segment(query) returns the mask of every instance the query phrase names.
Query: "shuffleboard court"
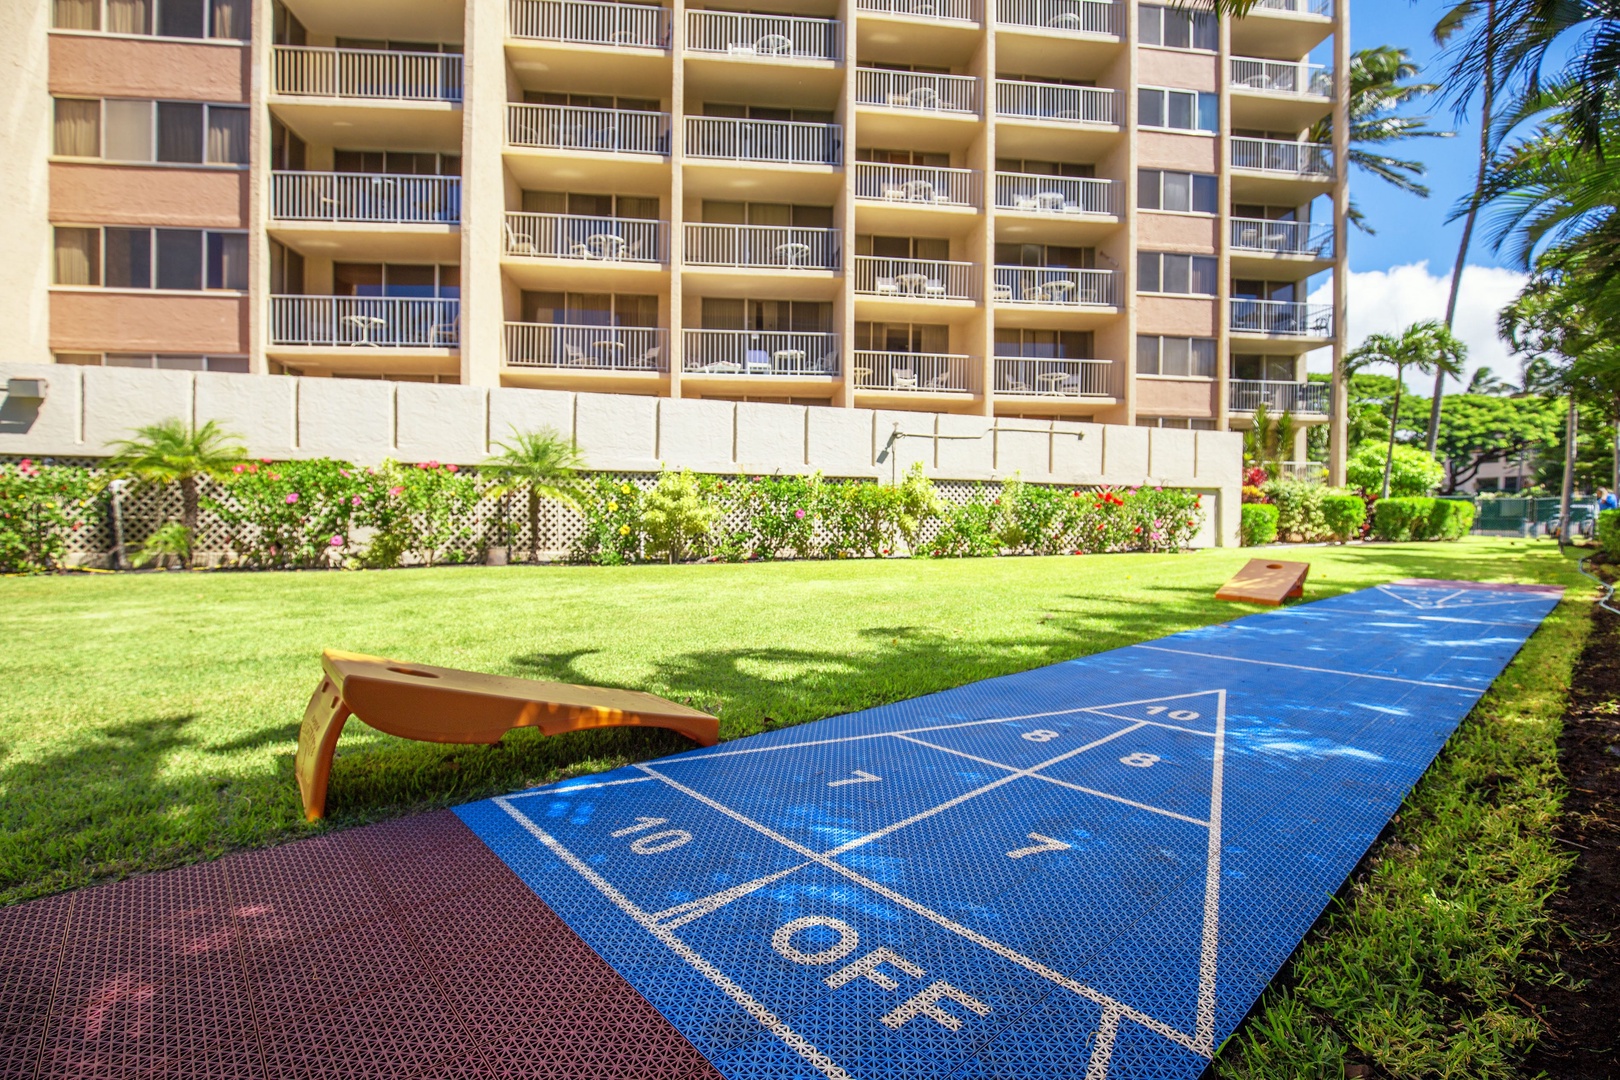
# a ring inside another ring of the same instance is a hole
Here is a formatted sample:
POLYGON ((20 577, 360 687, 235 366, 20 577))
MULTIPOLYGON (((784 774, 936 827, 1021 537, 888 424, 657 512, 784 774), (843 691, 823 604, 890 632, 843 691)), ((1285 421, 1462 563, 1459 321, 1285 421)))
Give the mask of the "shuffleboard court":
POLYGON ((1369 589, 464 807, 458 814, 503 861, 730 1080, 762 1078, 1197 1078, 1301 939, 1459 723, 1559 599, 1560 589, 1410 581, 1369 589))

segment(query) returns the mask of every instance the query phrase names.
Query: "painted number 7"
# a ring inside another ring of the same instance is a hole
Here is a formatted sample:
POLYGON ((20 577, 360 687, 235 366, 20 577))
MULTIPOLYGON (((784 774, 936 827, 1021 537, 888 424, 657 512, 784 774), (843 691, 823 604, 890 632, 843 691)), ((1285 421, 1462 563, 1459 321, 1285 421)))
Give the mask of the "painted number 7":
POLYGON ((1032 855, 1048 852, 1067 850, 1073 846, 1057 839, 1032 832, 1026 835, 1029 839, 1037 841, 1036 845, 1007 852, 1008 858, 1019 859, 1032 855))

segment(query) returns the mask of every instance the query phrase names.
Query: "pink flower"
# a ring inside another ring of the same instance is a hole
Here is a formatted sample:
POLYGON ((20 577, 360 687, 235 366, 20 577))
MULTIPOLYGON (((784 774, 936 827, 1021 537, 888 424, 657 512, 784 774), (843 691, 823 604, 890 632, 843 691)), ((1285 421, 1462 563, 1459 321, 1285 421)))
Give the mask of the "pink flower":
POLYGON ((24 458, 18 464, 19 469, 27 470, 33 468, 33 463, 32 459, 24 458))
POLYGON ((289 505, 296 504, 299 500, 299 496, 296 492, 287 494, 285 501, 289 505))
POLYGON ((451 464, 445 467, 449 472, 454 473, 458 471, 458 466, 454 464, 451 464))
POLYGON ((388 494, 395 497, 401 494, 404 490, 402 486, 397 485, 390 488, 388 494))
POLYGON ((329 542, 332 547, 339 547, 343 545, 345 539, 340 535, 334 535, 329 542))
POLYGON ((351 474, 346 470, 340 469, 339 472, 341 477, 348 478, 351 474))
POLYGON ((361 505, 362 500, 360 496, 357 495, 352 497, 351 501, 351 505, 357 506, 361 505))
POLYGON ((233 469, 234 474, 241 474, 245 472, 246 466, 242 464, 237 464, 233 469))
POLYGON ((266 457, 260 459, 262 463, 267 464, 271 464, 273 459, 266 457))
POLYGON ((802 520, 805 516, 805 511, 802 509, 796 509, 795 512, 795 518, 802 520))

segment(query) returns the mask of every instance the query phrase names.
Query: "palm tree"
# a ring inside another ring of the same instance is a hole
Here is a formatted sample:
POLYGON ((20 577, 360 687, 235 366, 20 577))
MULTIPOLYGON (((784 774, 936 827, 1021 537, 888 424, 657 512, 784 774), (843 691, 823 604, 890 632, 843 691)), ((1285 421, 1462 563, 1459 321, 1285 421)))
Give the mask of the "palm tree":
MULTIPOLYGON (((1374 364, 1387 364, 1395 367, 1395 391, 1392 416, 1398 417, 1405 370, 1411 368, 1427 374, 1438 371, 1454 376, 1459 374, 1468 348, 1438 321, 1430 320, 1410 325, 1398 335, 1372 334, 1347 356, 1344 362, 1347 372, 1374 364)), ((1388 498, 1397 423, 1392 420, 1380 497, 1388 498)))
POLYGON ((575 475, 584 465, 583 457, 574 445, 551 428, 519 433, 514 428, 511 442, 496 442, 502 452, 480 465, 480 471, 495 478, 496 484, 486 493, 487 497, 502 498, 519 490, 527 493, 530 534, 530 562, 537 562, 539 550, 539 507, 542 499, 555 501, 574 508, 578 507, 575 475))
MULTIPOLYGON (((111 472, 151 483, 179 485, 182 498, 182 523, 188 543, 195 544, 200 513, 199 482, 205 478, 220 480, 229 476, 233 467, 245 460, 246 450, 235 437, 210 420, 198 428, 177 418, 171 419, 136 429, 134 438, 109 444, 114 453, 107 466, 111 472)), ((189 548, 184 561, 189 567, 192 557, 189 548)))
POLYGON ((1295 440, 1296 422, 1291 412, 1285 411, 1275 419, 1270 416, 1269 409, 1263 401, 1255 407, 1252 427, 1244 431, 1244 453, 1252 465, 1264 468, 1269 479, 1280 479, 1281 463, 1291 458, 1295 440))
POLYGON ((1481 366, 1474 371, 1465 389, 1465 393, 1477 395, 1506 396, 1515 393, 1517 388, 1499 377, 1489 367, 1481 366))

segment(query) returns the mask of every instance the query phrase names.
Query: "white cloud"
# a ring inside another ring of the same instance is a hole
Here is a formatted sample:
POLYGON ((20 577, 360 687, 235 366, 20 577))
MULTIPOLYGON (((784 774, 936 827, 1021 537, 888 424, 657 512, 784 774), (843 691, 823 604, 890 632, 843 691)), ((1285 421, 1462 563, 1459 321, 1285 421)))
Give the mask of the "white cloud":
MULTIPOLYGON (((1427 260, 1376 271, 1352 272, 1349 277, 1348 343, 1352 348, 1372 333, 1397 333, 1411 323, 1428 319, 1443 320, 1449 289, 1449 273, 1433 274, 1427 260)), ((1499 377, 1517 383, 1520 363, 1496 333, 1497 313, 1515 297, 1527 278, 1524 274, 1499 268, 1470 265, 1465 268, 1454 325, 1455 333, 1469 346, 1466 371, 1488 365, 1499 377)), ((1308 356, 1308 370, 1325 372, 1331 370, 1331 353, 1322 349, 1308 356)), ((1332 303, 1331 281, 1311 293, 1311 303, 1332 303)), ((1432 387, 1432 379, 1419 376, 1409 378, 1407 383, 1426 395, 1432 387)))

